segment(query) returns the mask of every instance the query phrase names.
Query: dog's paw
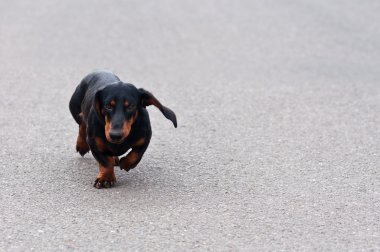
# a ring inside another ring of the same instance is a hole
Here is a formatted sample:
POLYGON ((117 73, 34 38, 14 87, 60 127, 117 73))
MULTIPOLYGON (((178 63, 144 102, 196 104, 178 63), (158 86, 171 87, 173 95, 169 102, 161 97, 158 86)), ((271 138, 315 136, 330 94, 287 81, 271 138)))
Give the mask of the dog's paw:
POLYGON ((139 161, 137 154, 133 152, 131 152, 126 156, 121 158, 119 162, 120 169, 123 170, 127 171, 127 172, 135 167, 139 161))
POLYGON ((76 151, 79 152, 80 155, 83 156, 88 152, 89 152, 90 149, 87 143, 88 142, 78 141, 77 140, 76 147, 76 151))
POLYGON ((101 174, 99 174, 94 183, 94 187, 98 189, 107 188, 109 188, 113 186, 116 182, 116 178, 114 174, 115 173, 113 173, 108 176, 105 176, 101 174))
POLYGON ((116 182, 116 180, 109 180, 103 181, 99 179, 96 179, 94 185, 95 188, 100 189, 105 188, 109 188, 113 186, 116 182))

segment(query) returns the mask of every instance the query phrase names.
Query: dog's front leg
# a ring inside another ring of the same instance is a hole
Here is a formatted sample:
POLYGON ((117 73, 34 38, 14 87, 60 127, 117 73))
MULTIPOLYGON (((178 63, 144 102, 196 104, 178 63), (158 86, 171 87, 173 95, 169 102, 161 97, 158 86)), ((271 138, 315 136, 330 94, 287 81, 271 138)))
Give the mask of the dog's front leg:
POLYGON ((113 156, 103 156, 98 160, 99 164, 99 172, 96 179, 94 183, 94 187, 99 188, 97 189, 112 187, 116 181, 115 173, 114 172, 114 168, 115 160, 113 156))
POLYGON ((148 146, 149 142, 148 143, 141 146, 137 146, 133 147, 131 151, 125 157, 121 158, 119 164, 121 169, 128 171, 136 167, 139 162, 140 162, 142 157, 148 146))

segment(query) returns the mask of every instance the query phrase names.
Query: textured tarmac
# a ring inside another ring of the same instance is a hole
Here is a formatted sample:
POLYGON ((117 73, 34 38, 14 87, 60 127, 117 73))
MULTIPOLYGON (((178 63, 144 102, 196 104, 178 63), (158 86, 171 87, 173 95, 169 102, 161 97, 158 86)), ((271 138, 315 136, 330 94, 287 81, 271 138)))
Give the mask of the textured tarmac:
POLYGON ((110 1, 58 0, 11 1, 3 0, 0 6, 0 251, 280 251, 380 251, 380 243, 380 2, 376 0, 234 1, 110 1), (128 173, 117 170, 117 185, 112 189, 97 190, 91 186, 97 174, 97 165, 91 154, 81 157, 75 151, 77 127, 68 110, 69 99, 80 79, 94 69, 111 69, 125 81, 151 91, 164 104, 176 112, 179 126, 176 130, 155 108, 149 108, 153 131, 151 144, 138 167, 128 173))

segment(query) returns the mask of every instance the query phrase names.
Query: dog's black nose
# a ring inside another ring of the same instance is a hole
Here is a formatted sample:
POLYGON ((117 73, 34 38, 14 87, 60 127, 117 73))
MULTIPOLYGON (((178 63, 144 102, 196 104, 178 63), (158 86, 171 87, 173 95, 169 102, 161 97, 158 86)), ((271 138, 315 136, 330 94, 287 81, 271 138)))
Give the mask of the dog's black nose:
POLYGON ((123 137, 123 133, 120 131, 110 131, 109 136, 110 134, 110 138, 114 141, 120 141, 123 137))

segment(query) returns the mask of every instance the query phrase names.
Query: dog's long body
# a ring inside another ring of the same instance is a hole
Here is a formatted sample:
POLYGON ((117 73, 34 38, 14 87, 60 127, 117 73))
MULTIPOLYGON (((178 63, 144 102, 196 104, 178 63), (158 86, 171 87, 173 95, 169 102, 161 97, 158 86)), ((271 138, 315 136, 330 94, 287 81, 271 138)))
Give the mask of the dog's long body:
POLYGON ((177 126, 176 116, 173 111, 163 105, 150 93, 142 89, 138 89, 131 84, 121 82, 119 78, 111 72, 105 71, 98 71, 89 74, 83 79, 76 89, 70 101, 69 105, 72 116, 79 125, 79 132, 77 140, 76 149, 82 156, 90 150, 99 163, 99 173, 95 182, 94 186, 100 188, 112 186, 116 181, 114 170, 114 165, 120 165, 120 168, 127 171, 135 167, 140 161, 149 144, 152 133, 150 122, 149 115, 145 107, 151 105, 157 106, 165 117, 172 121, 175 127, 177 126), (118 157, 131 150, 127 155, 119 160, 118 157))

